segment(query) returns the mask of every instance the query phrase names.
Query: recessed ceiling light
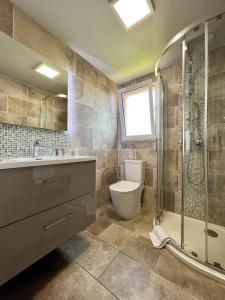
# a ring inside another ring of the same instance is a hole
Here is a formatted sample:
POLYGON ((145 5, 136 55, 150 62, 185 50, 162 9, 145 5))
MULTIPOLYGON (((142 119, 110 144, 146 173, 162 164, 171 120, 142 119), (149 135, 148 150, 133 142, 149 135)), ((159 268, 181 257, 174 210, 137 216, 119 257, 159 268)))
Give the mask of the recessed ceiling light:
POLYGON ((48 66, 42 63, 40 64, 34 68, 36 72, 40 73, 45 76, 49 78, 53 78, 59 75, 59 72, 48 66))
POLYGON ((62 98, 67 98, 67 95, 63 94, 58 94, 57 97, 62 98))
POLYGON ((152 4, 150 0, 113 0, 112 2, 112 6, 113 8, 119 16, 123 23, 126 27, 128 29, 138 22, 142 20, 147 16, 153 13, 154 11, 152 4))

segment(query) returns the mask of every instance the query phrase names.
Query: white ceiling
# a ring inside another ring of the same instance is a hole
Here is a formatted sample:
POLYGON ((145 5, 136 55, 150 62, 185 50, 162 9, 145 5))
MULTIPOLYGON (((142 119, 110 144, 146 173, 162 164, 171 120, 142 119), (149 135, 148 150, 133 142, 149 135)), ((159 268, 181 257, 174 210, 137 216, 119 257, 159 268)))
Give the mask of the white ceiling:
POLYGON ((155 14, 151 16, 129 31, 125 31, 109 6, 108 0, 34 0, 12 0, 15 4, 54 34, 117 83, 121 83, 153 71, 157 58, 164 47, 171 38, 182 29, 202 17, 209 17, 225 11, 225 0, 154 0, 155 14))

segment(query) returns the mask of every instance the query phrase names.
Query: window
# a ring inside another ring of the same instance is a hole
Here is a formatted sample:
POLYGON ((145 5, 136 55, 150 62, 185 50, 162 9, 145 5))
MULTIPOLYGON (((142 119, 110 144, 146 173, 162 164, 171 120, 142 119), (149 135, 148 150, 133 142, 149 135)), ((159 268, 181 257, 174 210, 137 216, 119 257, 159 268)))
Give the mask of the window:
POLYGON ((155 135, 154 132, 154 107, 152 94, 151 81, 146 81, 136 85, 132 88, 127 88, 119 90, 119 108, 121 124, 122 141, 144 141, 153 139, 155 135))

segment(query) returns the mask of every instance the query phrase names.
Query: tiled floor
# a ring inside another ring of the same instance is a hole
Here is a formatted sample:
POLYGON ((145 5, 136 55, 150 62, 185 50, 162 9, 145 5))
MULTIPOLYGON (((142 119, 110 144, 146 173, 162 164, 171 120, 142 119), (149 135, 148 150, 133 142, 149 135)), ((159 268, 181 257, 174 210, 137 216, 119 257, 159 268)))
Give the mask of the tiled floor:
POLYGON ((124 221, 118 217, 110 206, 98 214, 96 222, 85 231, 79 234, 59 248, 48 255, 0 288, 0 299, 25 300, 29 299, 46 300, 101 300, 116 299, 159 300, 163 299, 175 300, 198 299, 221 300, 225 299, 225 286, 207 278, 186 266, 165 250, 157 250, 153 248, 148 238, 148 232, 152 229, 153 213, 149 210, 143 210, 134 220, 124 221))

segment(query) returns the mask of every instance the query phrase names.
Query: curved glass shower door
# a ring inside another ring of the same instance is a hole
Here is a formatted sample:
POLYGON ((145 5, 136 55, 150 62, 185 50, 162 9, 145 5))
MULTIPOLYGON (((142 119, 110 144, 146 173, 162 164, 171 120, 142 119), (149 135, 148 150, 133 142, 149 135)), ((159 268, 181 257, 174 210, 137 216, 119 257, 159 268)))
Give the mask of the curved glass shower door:
POLYGON ((203 270, 203 264, 205 273, 225 283, 225 148, 225 17, 224 13, 209 20, 191 25, 173 38, 165 48, 156 66, 156 73, 158 77, 158 129, 157 142, 158 162, 157 215, 161 226, 170 233, 176 232, 176 244, 174 253, 180 253, 185 254, 186 260, 195 267, 197 262, 201 262, 199 269, 203 270))

